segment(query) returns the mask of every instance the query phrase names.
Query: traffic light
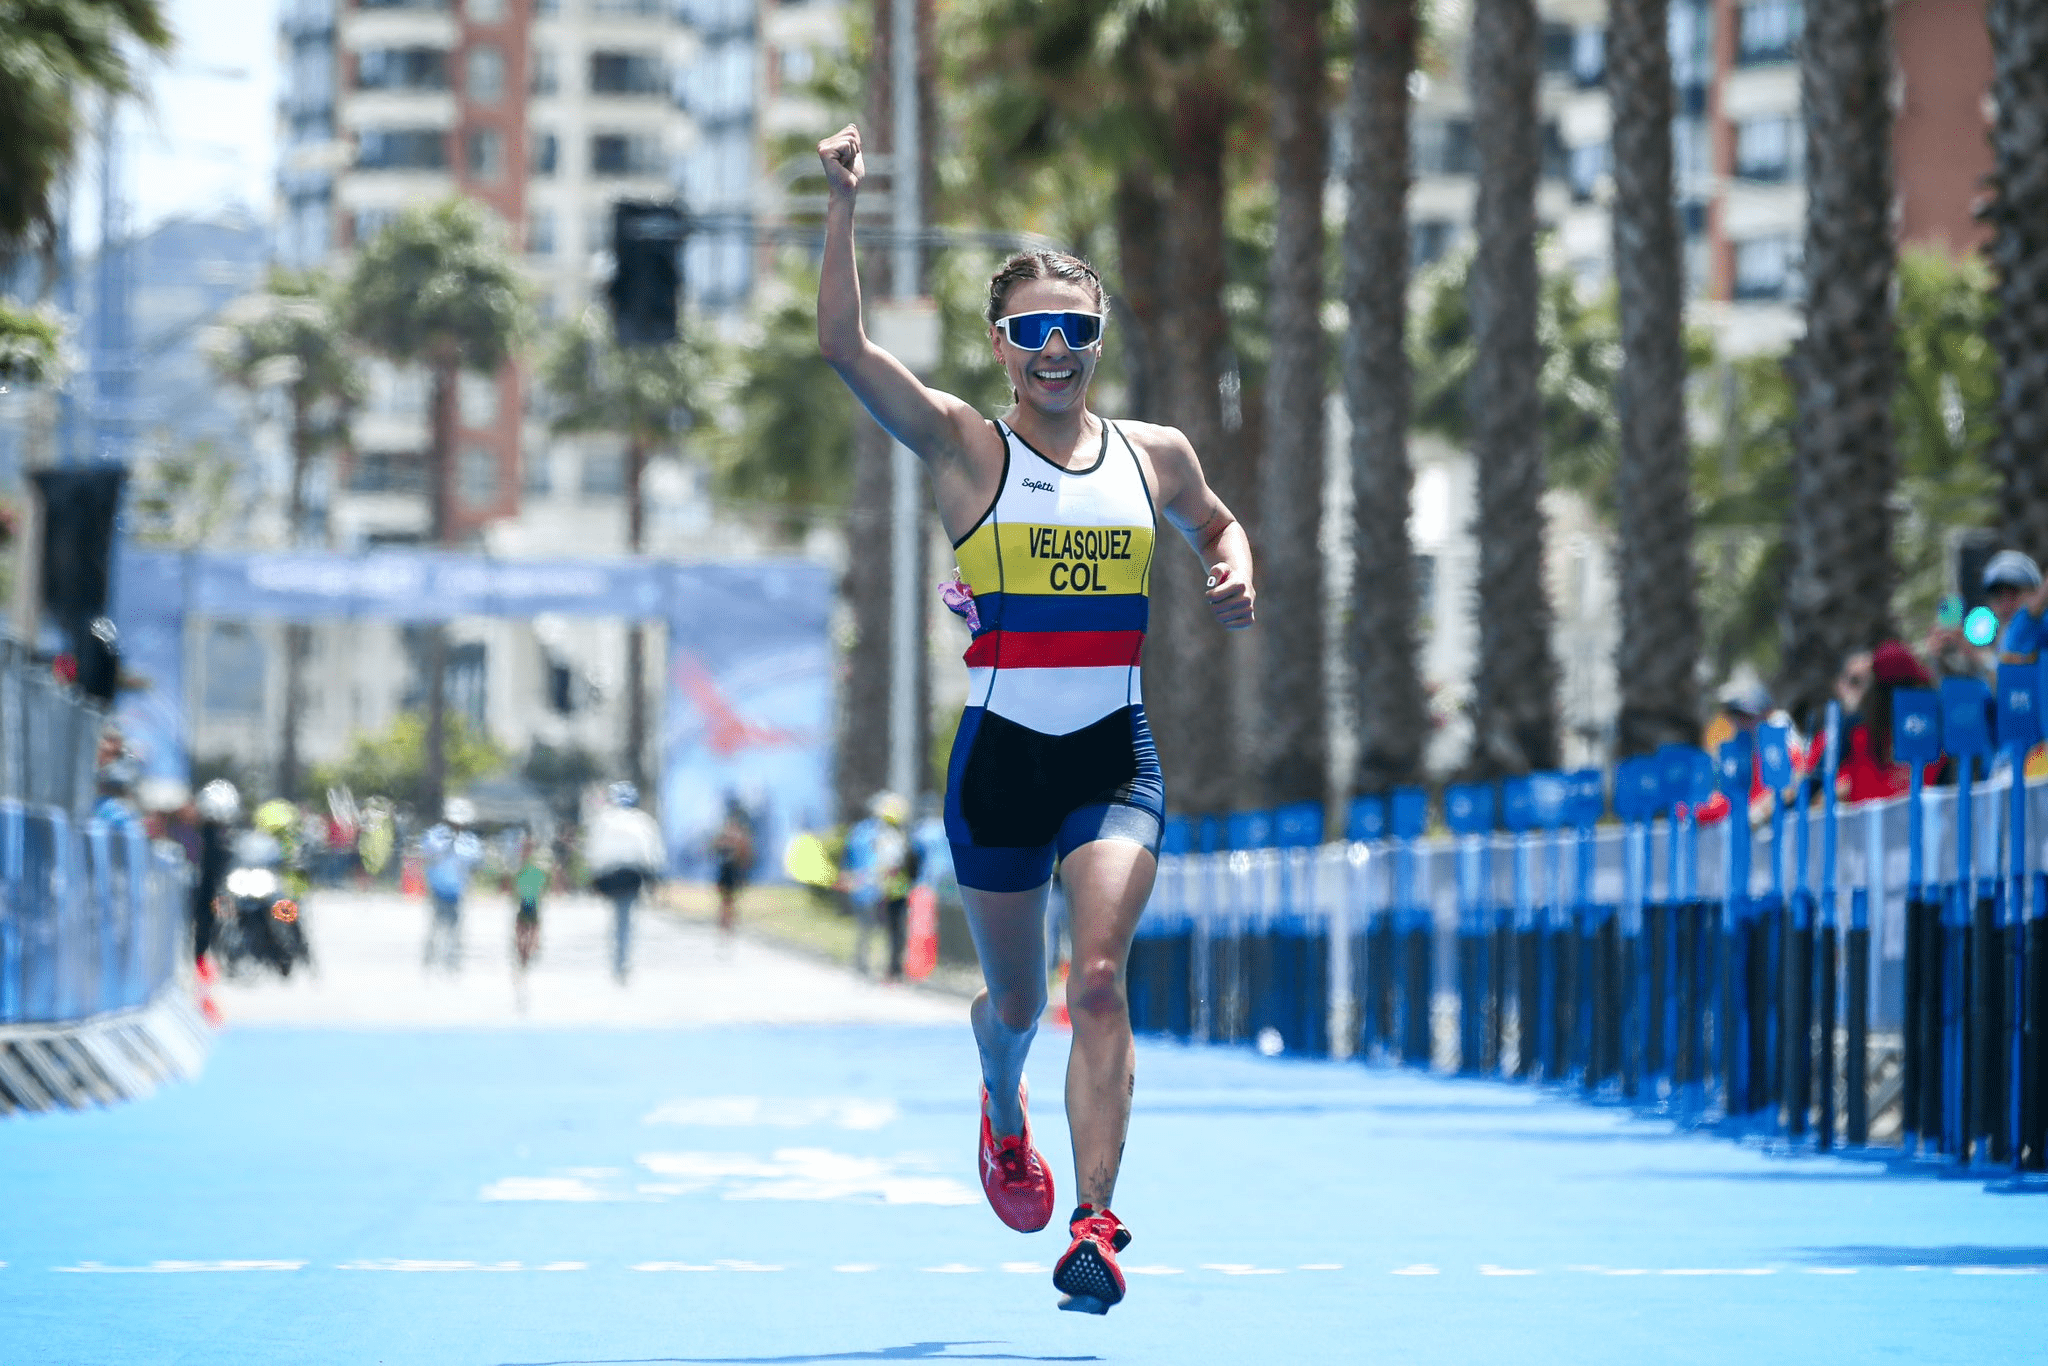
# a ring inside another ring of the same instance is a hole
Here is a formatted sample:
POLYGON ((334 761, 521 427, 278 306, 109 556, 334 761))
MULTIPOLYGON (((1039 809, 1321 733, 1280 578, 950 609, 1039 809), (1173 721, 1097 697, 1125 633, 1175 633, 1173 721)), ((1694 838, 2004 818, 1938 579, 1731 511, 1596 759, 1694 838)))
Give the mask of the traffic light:
POLYGON ((680 252, 685 229, 682 211, 674 204, 622 201, 614 205, 613 226, 614 274, 608 290, 617 342, 624 347, 667 345, 678 338, 677 311, 682 278, 680 252))

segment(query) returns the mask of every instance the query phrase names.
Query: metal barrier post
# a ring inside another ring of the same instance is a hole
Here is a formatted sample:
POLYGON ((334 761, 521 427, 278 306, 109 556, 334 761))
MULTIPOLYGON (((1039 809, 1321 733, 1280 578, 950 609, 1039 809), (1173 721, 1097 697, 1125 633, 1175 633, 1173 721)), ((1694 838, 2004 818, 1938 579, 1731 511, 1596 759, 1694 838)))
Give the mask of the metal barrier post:
POLYGON ((2034 1171, 2048 1170, 2048 871, 2041 871, 2033 877, 2031 913, 2025 931, 2026 999, 2022 1063, 2023 1067, 2020 1158, 2023 1168, 2034 1171))
POLYGON ((1846 1104, 1845 1141, 1852 1148, 1867 1145, 1869 1134, 1868 1089, 1868 1036, 1870 969, 1870 888, 1858 888, 1852 893, 1847 948, 1847 975, 1848 985, 1844 1071, 1846 1104))
POLYGON ((1835 1134, 1835 1031, 1837 1004, 1838 942, 1836 887, 1838 844, 1838 811, 1836 780, 1839 764, 1841 714, 1839 702, 1830 698, 1826 711, 1822 782, 1823 814, 1821 886, 1818 909, 1819 931, 1818 964, 1819 1013, 1817 1039, 1819 1053, 1817 1142, 1820 1151, 1832 1150, 1835 1134))

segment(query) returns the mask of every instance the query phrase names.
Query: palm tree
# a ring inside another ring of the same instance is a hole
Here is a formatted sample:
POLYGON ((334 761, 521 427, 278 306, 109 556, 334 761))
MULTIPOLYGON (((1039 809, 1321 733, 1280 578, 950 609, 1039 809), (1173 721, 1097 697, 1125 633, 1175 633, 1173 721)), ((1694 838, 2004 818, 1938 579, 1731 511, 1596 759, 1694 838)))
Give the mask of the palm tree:
POLYGON ((94 95, 128 95, 136 90, 135 48, 145 55, 168 51, 174 40, 160 0, 0 0, 0 128, 7 132, 0 140, 0 265, 23 248, 53 248, 57 229, 51 205, 58 183, 69 167, 92 113, 94 95))
POLYGON ((1325 800, 1327 786, 1326 695, 1322 674, 1325 598, 1320 544, 1323 501, 1327 348, 1323 326, 1325 238, 1323 202, 1329 162, 1324 34, 1327 0, 1275 0, 1268 9, 1271 50, 1271 135, 1276 219, 1269 305, 1271 360, 1265 395, 1265 449, 1261 480, 1261 577, 1266 605, 1263 648, 1273 667, 1260 669, 1259 785, 1268 804, 1325 800))
POLYGON ((1895 250, 1891 224, 1892 49, 1886 0, 1808 0, 1801 54, 1802 99, 1806 123, 1808 198, 1804 261, 1806 330, 1792 364, 1800 418, 1795 450, 1782 696, 1804 708, 1823 702, 1844 655, 1889 635, 1890 600, 1895 580, 1889 501, 1896 475, 1893 414, 1897 360, 1892 302, 1895 250))
POLYGON ((1535 195, 1540 167, 1540 127, 1536 99, 1540 48, 1534 0, 1476 0, 1471 28, 1469 80, 1478 168, 1477 251, 1472 265, 1470 297, 1474 344, 1469 400, 1473 457, 1477 468, 1479 561, 1479 658, 1474 690, 1475 739, 1469 767, 1480 776, 1554 767, 1559 760, 1555 662, 1551 646, 1552 611, 1544 584, 1543 457, 1538 379, 1542 359, 1537 337, 1538 275, 1535 251, 1535 195))
POLYGON ((1360 0, 1357 12, 1349 102, 1348 214, 1344 242, 1345 293, 1349 318, 1343 363, 1346 405, 1351 419, 1354 563, 1349 642, 1359 740, 1354 787, 1372 793, 1420 780, 1429 721, 1415 638, 1419 615, 1409 523, 1413 477, 1407 442, 1411 410, 1411 369, 1407 351, 1409 244, 1406 204, 1409 185, 1410 76, 1415 68, 1419 21, 1416 0, 1360 0))
MULTIPOLYGON (((227 380, 251 392, 275 386, 284 390, 289 411, 290 480, 287 507, 288 542, 296 547, 310 540, 305 495, 310 466, 321 451, 347 439, 346 412, 362 393, 359 369, 339 320, 334 282, 319 273, 297 273, 274 269, 265 292, 246 301, 231 317, 211 358, 214 368, 227 380)), ((286 626, 286 673, 277 780, 278 791, 289 796, 299 789, 300 763, 298 748, 305 662, 311 641, 310 626, 295 621, 286 626)))
MULTIPOLYGON (((347 286, 345 307, 348 330, 369 350, 399 364, 425 364, 430 378, 431 435, 427 458, 430 540, 437 545, 452 544, 455 532, 452 470, 457 421, 457 380, 463 370, 493 375, 507 363, 532 326, 526 286, 508 246, 505 227, 480 204, 457 197, 406 211, 362 248, 347 286)), ((422 799, 427 812, 438 812, 444 795, 445 627, 429 627, 427 757, 422 799)))
MULTIPOLYGON (((558 433, 617 433, 626 441, 626 536, 629 552, 638 555, 644 548, 643 480, 650 451, 671 445, 678 430, 693 422, 703 360, 689 343, 679 341, 662 347, 618 347, 609 318, 592 307, 557 331, 543 367, 544 384, 555 405, 552 427, 558 433)), ((627 714, 625 768, 630 779, 643 788, 648 785, 644 625, 636 620, 629 625, 626 664, 627 714)))
POLYGON ((1671 128, 1674 101, 1667 32, 1668 0, 1611 0, 1607 51, 1615 188, 1612 227, 1623 357, 1618 391, 1619 455, 1618 463, 1620 615, 1618 748, 1623 755, 1644 753, 1666 743, 1690 743, 1699 732, 1697 673, 1701 629, 1696 587, 1689 483, 1691 455, 1684 409, 1686 362, 1682 331, 1682 264, 1674 192, 1671 128))
POLYGON ((1998 318, 1992 333, 2000 360, 1999 432, 1993 458, 2003 477, 2001 520, 2005 542, 2040 557, 2048 554, 2048 398, 2048 7, 2039 0, 1990 0, 1989 20, 1994 58, 1993 100, 1996 110, 1992 139, 1996 160, 1989 216, 1995 230, 1989 253, 1997 271, 1998 318))

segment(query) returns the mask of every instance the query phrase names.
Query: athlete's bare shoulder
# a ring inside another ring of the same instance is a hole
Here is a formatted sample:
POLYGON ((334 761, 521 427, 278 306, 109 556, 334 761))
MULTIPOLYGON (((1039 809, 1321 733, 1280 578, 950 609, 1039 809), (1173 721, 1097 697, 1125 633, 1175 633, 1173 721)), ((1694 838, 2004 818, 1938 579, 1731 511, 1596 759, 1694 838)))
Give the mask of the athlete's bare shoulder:
POLYGON ((1184 489, 1202 484, 1199 462, 1188 438, 1178 427, 1146 422, 1119 420, 1116 425, 1127 436, 1138 455, 1160 506, 1172 504, 1184 489))

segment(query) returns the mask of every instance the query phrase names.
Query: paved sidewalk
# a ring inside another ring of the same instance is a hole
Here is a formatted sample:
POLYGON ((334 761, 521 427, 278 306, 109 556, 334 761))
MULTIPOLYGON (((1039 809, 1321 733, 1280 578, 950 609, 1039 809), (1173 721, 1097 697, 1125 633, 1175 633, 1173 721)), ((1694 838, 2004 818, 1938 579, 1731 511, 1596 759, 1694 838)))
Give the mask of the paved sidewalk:
POLYGON ((222 983, 216 997, 230 1025, 315 1025, 392 1028, 593 1026, 635 1028, 722 1023, 961 1022, 965 1004, 927 991, 875 983, 747 937, 728 936, 642 905, 634 915, 632 970, 623 988, 611 978, 612 909, 608 903, 589 895, 556 896, 544 903, 541 950, 521 987, 512 956, 512 903, 501 894, 475 894, 463 907, 463 967, 456 973, 421 967, 429 912, 423 902, 393 895, 324 891, 310 897, 305 911, 317 972, 281 980, 266 970, 222 983))

